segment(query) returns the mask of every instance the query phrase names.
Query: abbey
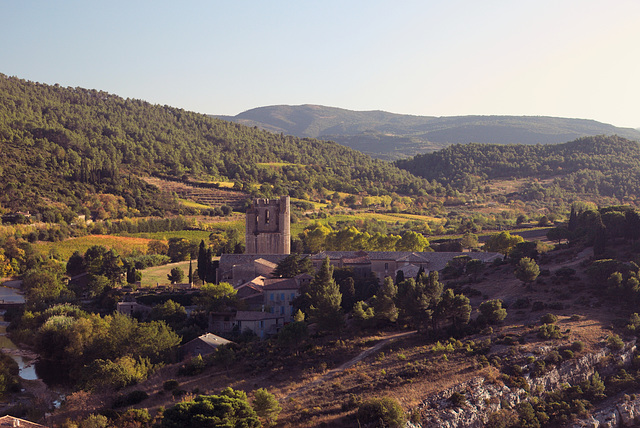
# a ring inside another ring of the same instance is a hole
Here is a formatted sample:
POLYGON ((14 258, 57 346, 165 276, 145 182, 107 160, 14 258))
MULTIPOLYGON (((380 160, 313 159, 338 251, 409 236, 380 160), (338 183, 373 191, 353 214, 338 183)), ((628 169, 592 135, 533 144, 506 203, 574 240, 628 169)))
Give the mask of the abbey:
POLYGON ((246 232, 245 236, 246 250, 246 254, 290 254, 290 244, 291 240, 290 225, 290 201, 289 196, 283 196, 278 199, 265 199, 259 198, 254 200, 253 205, 247 210, 246 217, 246 232))

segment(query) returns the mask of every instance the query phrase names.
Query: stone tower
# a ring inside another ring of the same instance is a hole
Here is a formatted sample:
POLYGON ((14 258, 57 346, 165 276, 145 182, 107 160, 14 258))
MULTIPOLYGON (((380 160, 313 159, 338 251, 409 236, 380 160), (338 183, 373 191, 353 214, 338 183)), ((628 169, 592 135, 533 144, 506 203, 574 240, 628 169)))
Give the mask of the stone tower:
POLYGON ((290 254, 290 201, 289 196, 283 196, 278 199, 255 199, 251 207, 247 210, 246 217, 246 254, 290 254))

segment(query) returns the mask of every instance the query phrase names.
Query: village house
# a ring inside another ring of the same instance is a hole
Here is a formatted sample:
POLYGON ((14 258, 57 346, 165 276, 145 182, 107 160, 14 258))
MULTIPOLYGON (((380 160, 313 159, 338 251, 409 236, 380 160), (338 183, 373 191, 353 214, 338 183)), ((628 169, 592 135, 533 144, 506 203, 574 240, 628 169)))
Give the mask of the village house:
POLYGON ((207 355, 215 351, 218 346, 225 345, 233 342, 211 333, 206 333, 188 342, 181 347, 181 353, 182 359, 190 358, 199 355, 207 355))
POLYGON ((273 314, 277 314, 283 316, 286 322, 292 321, 294 315, 293 306, 293 302, 300 294, 300 287, 311 282, 313 278, 310 274, 302 274, 292 278, 274 278, 265 280, 264 291, 264 304, 265 310, 273 314))

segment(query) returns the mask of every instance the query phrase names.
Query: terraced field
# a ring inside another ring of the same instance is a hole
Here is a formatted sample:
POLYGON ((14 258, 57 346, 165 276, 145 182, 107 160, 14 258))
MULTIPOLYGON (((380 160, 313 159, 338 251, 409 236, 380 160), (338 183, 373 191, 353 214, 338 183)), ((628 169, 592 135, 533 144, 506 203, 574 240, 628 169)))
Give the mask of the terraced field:
POLYGON ((144 177, 143 180, 149 184, 157 187, 166 192, 175 192, 179 198, 188 200, 211 207, 215 207, 223 205, 228 205, 234 208, 240 207, 244 201, 248 198, 248 195, 242 192, 220 188, 198 187, 179 182, 169 181, 154 177, 144 177))

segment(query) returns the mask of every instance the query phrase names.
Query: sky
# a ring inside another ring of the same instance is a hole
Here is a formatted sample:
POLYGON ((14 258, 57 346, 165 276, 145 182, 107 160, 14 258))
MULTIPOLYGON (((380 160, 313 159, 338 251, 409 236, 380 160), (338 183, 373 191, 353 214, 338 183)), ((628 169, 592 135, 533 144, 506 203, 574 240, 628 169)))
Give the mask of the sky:
POLYGON ((509 0, 386 1, 370 0, 281 1, 277 0, 138 1, 0 0, 0 73, 38 82, 102 90, 127 98, 134 98, 208 114, 234 115, 259 106, 314 104, 357 110, 382 110, 396 113, 431 116, 479 115, 528 115, 591 119, 623 127, 640 128, 640 1, 636 0, 509 0))

